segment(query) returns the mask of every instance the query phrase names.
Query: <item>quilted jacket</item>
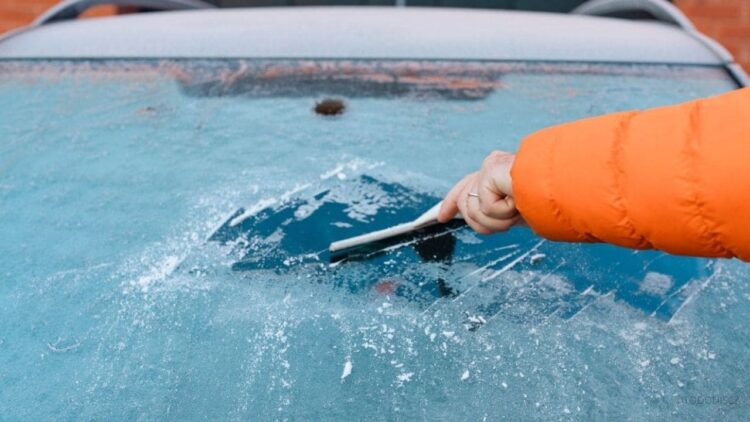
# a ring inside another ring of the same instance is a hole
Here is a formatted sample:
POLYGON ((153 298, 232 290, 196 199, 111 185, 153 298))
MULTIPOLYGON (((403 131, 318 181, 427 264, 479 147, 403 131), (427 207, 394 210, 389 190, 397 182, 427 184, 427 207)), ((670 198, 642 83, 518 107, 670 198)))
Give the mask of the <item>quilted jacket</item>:
POLYGON ((676 254, 712 257, 736 257, 750 262, 750 88, 709 98, 643 111, 628 111, 586 119, 544 129, 529 136, 522 142, 511 172, 517 207, 527 223, 538 235, 559 241, 605 242, 637 249, 653 248, 676 254))

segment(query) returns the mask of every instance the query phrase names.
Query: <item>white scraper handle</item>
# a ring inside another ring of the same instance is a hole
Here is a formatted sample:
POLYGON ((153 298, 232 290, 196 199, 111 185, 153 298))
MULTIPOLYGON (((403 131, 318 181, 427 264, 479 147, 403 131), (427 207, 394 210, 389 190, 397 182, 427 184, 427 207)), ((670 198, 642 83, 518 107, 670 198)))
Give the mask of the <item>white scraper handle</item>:
MULTIPOLYGON (((330 252, 336 252, 345 249, 379 241, 412 232, 437 223, 437 218, 443 201, 441 201, 413 221, 377 231, 346 239, 331 243, 329 247, 330 252)), ((458 213, 454 218, 458 219, 463 218, 458 213)))

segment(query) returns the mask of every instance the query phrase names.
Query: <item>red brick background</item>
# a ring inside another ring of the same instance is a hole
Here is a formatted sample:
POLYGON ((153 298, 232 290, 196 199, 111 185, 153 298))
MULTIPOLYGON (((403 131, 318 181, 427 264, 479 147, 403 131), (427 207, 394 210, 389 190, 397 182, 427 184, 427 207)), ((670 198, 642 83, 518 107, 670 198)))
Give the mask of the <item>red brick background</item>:
MULTIPOLYGON (((720 42, 733 53, 737 61, 750 71, 750 0, 674 0, 675 4, 687 14, 701 31, 720 42)), ((0 33, 11 29, 28 24, 38 15, 59 1, 57 0, 0 0, 0 33)), ((116 9, 110 6, 99 6, 86 13, 86 17, 93 17, 107 15, 115 13, 116 9)))
POLYGON ((737 61, 743 65, 746 70, 750 72, 750 0, 675 0, 675 4, 688 15, 700 31, 720 42, 731 51, 737 61))
MULTIPOLYGON (((0 0, 0 33, 25 25, 31 22, 39 15, 51 7, 59 2, 59 0, 0 0)), ((86 13, 86 17, 92 17, 110 15, 115 12, 115 8, 111 6, 99 6, 92 9, 86 13)))

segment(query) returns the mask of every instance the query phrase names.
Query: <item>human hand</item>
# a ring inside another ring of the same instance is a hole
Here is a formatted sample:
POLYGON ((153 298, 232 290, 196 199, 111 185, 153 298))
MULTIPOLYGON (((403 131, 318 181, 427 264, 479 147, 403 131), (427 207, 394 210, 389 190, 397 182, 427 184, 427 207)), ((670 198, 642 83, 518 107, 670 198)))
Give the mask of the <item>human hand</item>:
POLYGON ((512 183, 510 172, 515 156, 508 152, 494 151, 484 161, 479 171, 466 176, 453 187, 444 199, 438 218, 440 222, 445 223, 454 217, 459 211, 469 226, 481 234, 488 234, 507 230, 514 225, 522 221, 521 217, 516 208, 512 195, 512 183))

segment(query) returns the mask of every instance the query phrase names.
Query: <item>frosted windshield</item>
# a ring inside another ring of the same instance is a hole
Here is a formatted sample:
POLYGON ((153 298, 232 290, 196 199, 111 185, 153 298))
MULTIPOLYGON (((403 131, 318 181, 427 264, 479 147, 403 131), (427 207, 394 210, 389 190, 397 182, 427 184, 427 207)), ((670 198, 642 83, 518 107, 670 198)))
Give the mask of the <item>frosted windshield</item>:
POLYGON ((0 404, 10 418, 152 419, 161 417, 295 419, 445 419, 457 414, 471 421, 511 414, 548 418, 645 417, 711 414, 716 408, 678 406, 680 399, 702 394, 730 394, 750 381, 737 367, 746 365, 747 324, 731 323, 749 318, 747 267, 736 262, 672 257, 656 252, 634 252, 609 246, 556 244, 539 239, 524 228, 487 238, 457 226, 433 244, 420 240, 365 260, 330 265, 324 249, 332 238, 394 224, 418 215, 494 149, 514 151, 525 135, 549 125, 606 112, 671 104, 735 88, 722 69, 705 67, 498 63, 339 61, 168 61, 54 62, 0 62, 0 404), (340 116, 320 116, 312 109, 326 97, 345 101, 340 116))

